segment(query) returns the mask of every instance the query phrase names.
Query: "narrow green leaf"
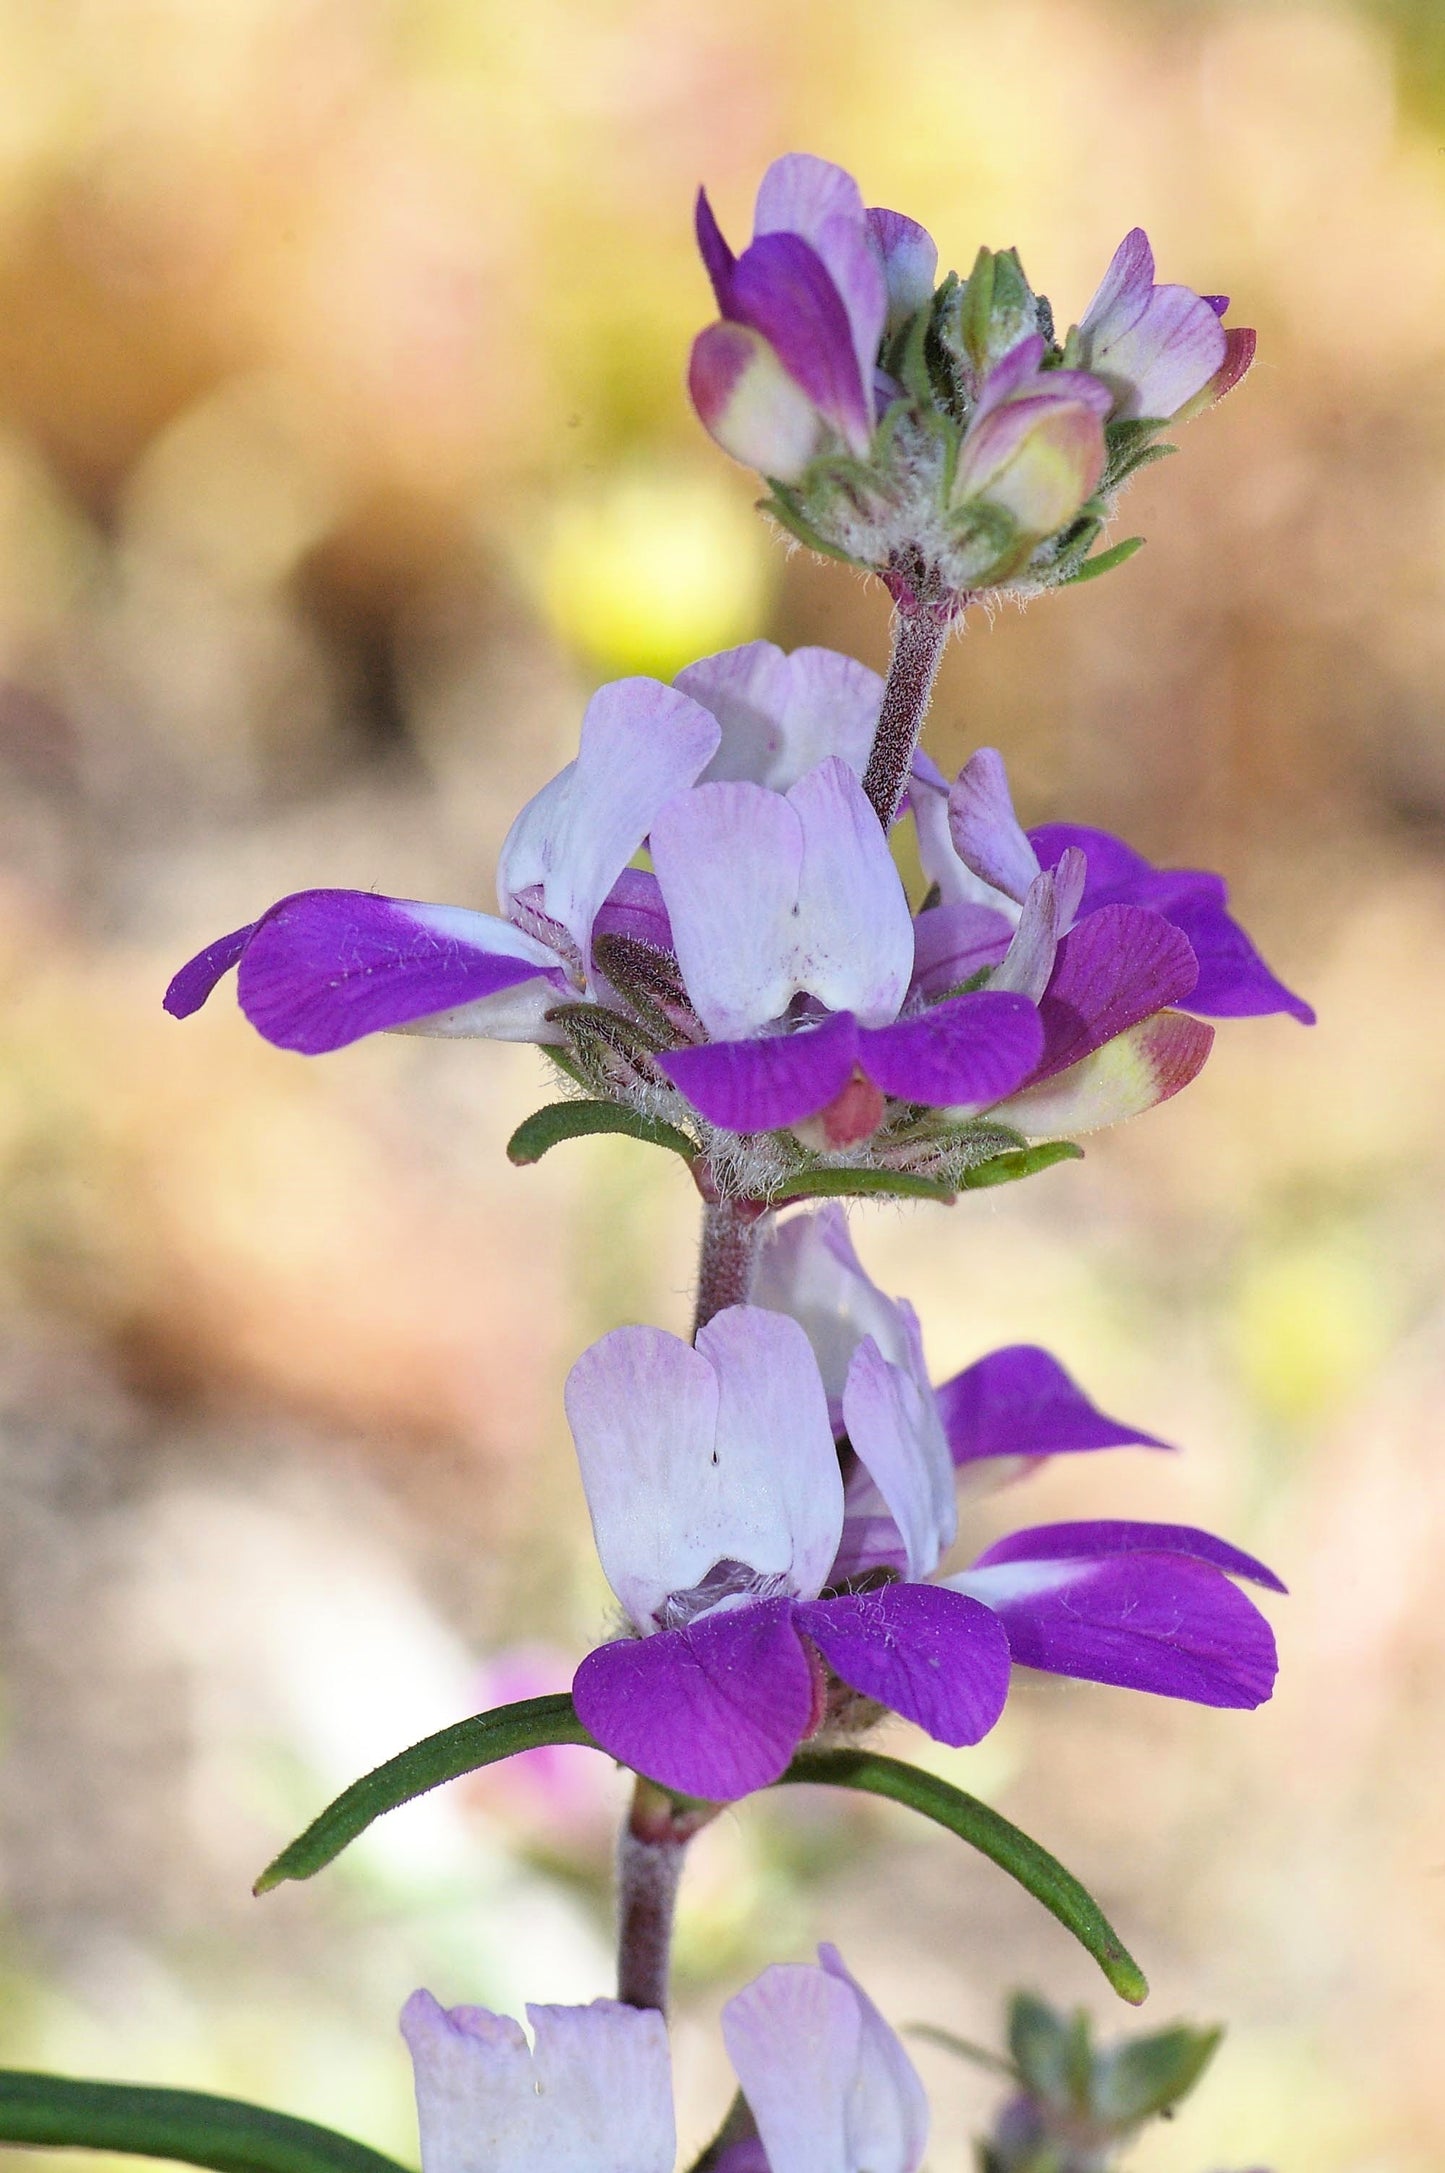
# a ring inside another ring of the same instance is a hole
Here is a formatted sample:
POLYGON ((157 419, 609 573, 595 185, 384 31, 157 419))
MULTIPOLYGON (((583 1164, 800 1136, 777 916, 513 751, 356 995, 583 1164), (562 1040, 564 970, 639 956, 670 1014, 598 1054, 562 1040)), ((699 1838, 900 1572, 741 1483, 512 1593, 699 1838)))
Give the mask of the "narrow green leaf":
POLYGON ((982 1189, 1019 1180, 1069 1159, 1083 1159, 1083 1149, 1073 1141, 1045 1142, 993 1156, 964 1171, 959 1180, 961 1187, 967 1189, 982 1189))
POLYGON ((570 1693, 559 1693, 504 1706, 462 1721, 415 1744, 348 1787, 262 1873, 253 1890, 260 1895, 289 1880, 304 1880, 323 1869, 380 1816, 444 1783, 518 1753, 538 1747, 565 1744, 599 1748, 577 1718, 570 1693))
POLYGON ((936 1776, 880 1754, 851 1750, 800 1753, 776 1785, 808 1783, 850 1788, 896 1801, 930 1818, 973 1846, 1010 1875, 1047 1908, 1095 1960, 1117 1994, 1134 2005, 1147 1997, 1147 1980, 1096 1903, 1080 1883, 1040 1845, 985 1804, 936 1776))
POLYGON ((670 1149, 691 1164, 700 1151, 696 1142, 680 1129, 614 1102, 588 1099, 558 1102, 536 1112, 517 1127, 506 1147, 509 1160, 520 1167, 533 1164, 557 1144, 570 1139, 597 1134, 617 1134, 670 1149))
POLYGON ((1060 585, 1076 585, 1093 579, 1122 565, 1144 546, 1146 539, 1140 535, 1126 539, 1106 550, 1084 560, 1060 585))
POLYGON ((180 2161, 224 2173, 402 2173, 396 2161, 329 2128, 240 2101, 192 2091, 86 2081, 50 2075, 0 2069, 0 2143, 93 2149, 180 2161))
POLYGON ((1017 2084, 1023 2079, 1017 2066, 1010 2060, 953 2032, 931 2024, 911 2024, 905 2026, 906 2034, 916 2037, 986 2070, 1000 2075, 1017 2084))
POLYGON ((780 1198, 790 1200, 801 1197, 888 1196, 929 1199, 952 1205, 957 1188, 950 1182, 905 1172, 858 1168, 819 1168, 791 1174, 783 1180, 779 1188, 780 1198))

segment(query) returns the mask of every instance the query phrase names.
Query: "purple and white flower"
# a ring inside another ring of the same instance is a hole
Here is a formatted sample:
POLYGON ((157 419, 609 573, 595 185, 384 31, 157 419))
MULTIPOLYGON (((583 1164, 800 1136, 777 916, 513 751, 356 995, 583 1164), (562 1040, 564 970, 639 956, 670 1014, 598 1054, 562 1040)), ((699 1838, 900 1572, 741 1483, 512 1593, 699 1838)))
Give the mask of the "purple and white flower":
POLYGON ((1242 1552, 1191 1528, 1113 1523, 1049 1526, 1000 1541, 959 1576, 936 1576, 957 1530, 950 1420, 966 1462, 979 1455, 1028 1457, 1104 1438, 1142 1438, 1095 1413, 1045 1354, 1013 1351, 982 1363, 994 1376, 934 1397, 913 1318, 874 1291, 851 1255, 841 1217, 807 1218, 753 1292, 766 1302, 725 1309, 701 1330, 695 1348, 651 1327, 617 1329, 582 1355, 567 1382, 567 1408, 602 1566, 635 1634, 597 1648, 579 1667, 572 1693, 582 1722, 620 1761, 685 1794, 722 1802, 770 1784, 851 1692, 911 1719, 940 1742, 976 1743, 1000 1716, 1012 1661, 1218 1705, 1254 1706, 1270 1693, 1275 1661, 1270 1628, 1228 1578, 1276 1579, 1242 1552), (787 1283, 796 1294, 801 1320, 775 1309, 787 1283), (854 1313, 882 1331, 854 1336, 854 1313))
POLYGON ((1221 321, 1228 306, 1227 296, 1201 296, 1181 285, 1155 285, 1153 253, 1145 231, 1136 227, 1122 240, 1077 330, 1077 349, 1083 366, 1110 389, 1115 420, 1166 422, 1185 419, 1220 399, 1242 379, 1253 361, 1256 335, 1248 328, 1225 328, 1221 321))
POLYGON ((1124 910, 1158 915, 1187 940, 1198 969, 1192 987, 1168 999, 1213 1018, 1285 1013, 1312 1024, 1314 1011, 1271 972, 1239 923, 1229 914, 1224 880, 1204 870, 1156 868, 1120 839, 1100 829, 1054 822, 1025 833, 1015 816, 1002 755, 987 747, 971 757, 951 787, 927 756, 916 756, 910 793, 924 871, 939 900, 917 923, 918 974, 926 989, 953 985, 961 964, 969 973, 1004 960, 1037 918, 1039 898, 1066 891, 1071 902, 1055 923, 1060 941, 1100 913, 1124 910))
POLYGON ((1113 405, 1109 388, 1086 371, 1043 366, 1048 346, 1040 333, 1027 336, 990 370, 981 387, 961 443, 950 495, 954 509, 980 504, 1006 512, 1013 526, 1013 544, 1025 554, 1039 541, 1065 527, 1094 492, 1103 475, 1107 459, 1103 425, 1113 405))
POLYGON ((697 201, 697 238, 721 317, 695 340, 689 368, 690 393, 703 425, 730 456, 784 482, 793 480, 829 445, 866 459, 873 442, 876 410, 875 378, 884 330, 905 320, 932 295, 937 253, 925 230, 901 214, 865 207, 856 181, 841 168, 806 154, 789 154, 770 165, 758 191, 752 243, 736 256, 723 237, 704 189, 697 201))
MULTIPOLYGON (((672 2173, 676 2148, 669 2045, 662 2015, 602 1999, 585 2006, 528 2006, 533 2042, 514 2019, 474 2007, 444 2008, 426 1991, 417 1991, 404 2008, 400 2024, 413 2060, 423 2173, 672 2173)), ((831 1946, 819 1947, 819 1966, 784 1964, 771 1967, 725 2004, 723 2036, 756 2130, 756 2138, 733 2145, 724 2160, 729 2173, 917 2173, 927 2143, 929 2118, 923 2087, 903 2045, 831 1946)))

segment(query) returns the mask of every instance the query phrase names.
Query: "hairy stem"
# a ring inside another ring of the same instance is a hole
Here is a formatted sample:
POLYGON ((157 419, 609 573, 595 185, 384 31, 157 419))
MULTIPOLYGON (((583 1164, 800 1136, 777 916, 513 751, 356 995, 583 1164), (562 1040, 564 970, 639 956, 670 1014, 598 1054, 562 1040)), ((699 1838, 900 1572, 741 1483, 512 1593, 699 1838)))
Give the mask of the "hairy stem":
POLYGON ((909 600, 899 602, 894 628, 893 646, 878 726, 864 777, 864 789, 886 833, 891 828, 904 793, 957 602, 953 597, 942 603, 909 600))
POLYGON ((763 1203, 744 1199, 711 1200, 704 1204, 694 1325, 694 1336, 721 1309, 747 1301, 755 1245, 762 1220, 767 1211, 763 1203))
POLYGON ((720 1806, 682 1801, 638 1776, 629 1815, 620 1835, 617 1864, 618 1928, 618 1999, 625 2004, 666 2014, 674 1911, 686 1848, 697 1831, 715 1816, 720 1806))

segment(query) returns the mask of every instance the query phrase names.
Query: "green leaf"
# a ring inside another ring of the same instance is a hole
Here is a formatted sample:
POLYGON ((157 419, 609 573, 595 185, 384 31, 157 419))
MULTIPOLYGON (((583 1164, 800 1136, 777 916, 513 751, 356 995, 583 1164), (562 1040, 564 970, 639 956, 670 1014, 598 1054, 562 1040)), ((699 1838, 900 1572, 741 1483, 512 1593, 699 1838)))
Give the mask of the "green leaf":
POLYGON ((329 2128, 240 2101, 197 2092, 78 2080, 50 2075, 0 2069, 0 2142, 101 2150, 181 2161, 225 2173, 402 2173, 396 2161, 329 2128))
POLYGON ((415 1744, 348 1787, 262 1873, 253 1890, 260 1896, 286 1881, 309 1879, 330 1863, 380 1816, 448 1781, 532 1748, 563 1744, 600 1748, 578 1719, 569 1693, 559 1693, 504 1706, 462 1721, 415 1744))
POLYGON ((608 1100, 578 1099, 549 1105, 529 1116, 513 1133, 506 1149, 509 1160, 519 1167, 534 1164, 554 1146, 569 1139, 598 1134, 617 1134, 670 1149, 691 1164, 701 1151, 697 1143, 680 1129, 608 1100))
POLYGON ((1105 2119, 1134 2125, 1166 2111, 1193 2088, 1211 2061, 1224 2032, 1218 2027, 1202 2030, 1180 2025, 1158 2034, 1129 2041, 1101 2058, 1094 2093, 1094 2107, 1105 2119))
POLYGON ((1143 536, 1134 536, 1126 539, 1106 550, 1083 560, 1076 570, 1066 575, 1059 585, 1077 585, 1091 580, 1127 562, 1147 542, 1143 536))
POLYGON ((994 1810, 939 1777, 888 1757, 860 1750, 805 1752, 796 1757, 779 1784, 809 1783, 850 1788, 896 1801, 935 1821, 983 1853, 1040 1901, 1092 1956, 1119 1997, 1135 2005, 1147 1997, 1147 1980, 1092 1897, 1047 1851, 994 1810))
POLYGON ((790 1174, 779 1185, 779 1201, 803 1197, 851 1197, 856 1196, 921 1198, 952 1204, 956 1196, 956 1187, 947 1181, 899 1171, 845 1167, 836 1169, 818 1168, 790 1174))
POLYGON ((1019 1180, 1068 1159, 1083 1159, 1083 1149, 1074 1142, 1061 1140, 1045 1142, 993 1156, 964 1171, 958 1180, 963 1189, 982 1189, 1019 1180))
POLYGON ((1072 2105, 1076 2039, 1074 2021, 1031 1992, 1021 1991, 1014 1994, 1009 2008, 1008 2037, 1013 2060, 1027 2088, 1038 2097, 1064 2109, 1072 2105))

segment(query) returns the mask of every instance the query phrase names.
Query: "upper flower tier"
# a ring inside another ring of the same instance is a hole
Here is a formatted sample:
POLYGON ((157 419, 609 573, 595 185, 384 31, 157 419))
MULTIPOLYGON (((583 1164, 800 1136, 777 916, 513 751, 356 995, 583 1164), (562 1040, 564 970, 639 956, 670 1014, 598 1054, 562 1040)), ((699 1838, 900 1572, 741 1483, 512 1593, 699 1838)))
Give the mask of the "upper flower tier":
POLYGON ((752 243, 735 256, 703 191, 698 195, 696 235, 720 314, 694 341, 688 383, 700 420, 726 452, 770 481, 770 511, 805 542, 883 574, 898 594, 952 608, 955 599, 989 587, 1031 591, 1079 576, 1127 475, 1153 455, 1158 432, 1212 404, 1241 379, 1254 357, 1254 332, 1222 325, 1227 299, 1156 282, 1149 239, 1137 228, 1122 241, 1082 319, 1059 341, 1047 300, 1032 293, 1015 252, 981 250, 966 281, 951 273, 936 287, 937 249, 925 229, 904 214, 865 206, 856 181, 838 166, 793 153, 770 166, 758 191, 752 243))
POLYGON ((343 890, 300 891, 201 952, 174 977, 165 1004, 178 1017, 196 1010, 232 965, 246 1017, 277 1046, 317 1055, 381 1030, 533 1041, 549 1047, 595 1092, 691 1130, 717 1182, 773 1200, 816 1158, 953 1181, 980 1161, 1032 1142, 1073 1136, 1140 1112, 1179 1090, 1205 1062, 1213 1031, 1194 1014, 1308 1010, 1272 976, 1228 911, 1219 877, 1156 869, 1105 832, 1056 826, 1026 836, 1015 820, 998 756, 980 752, 951 789, 930 763, 916 764, 910 796, 930 892, 916 913, 860 781, 882 695, 877 675, 831 651, 752 644, 690 666, 673 688, 640 678, 602 687, 586 710, 579 753, 519 814, 501 850, 497 915, 343 890))

